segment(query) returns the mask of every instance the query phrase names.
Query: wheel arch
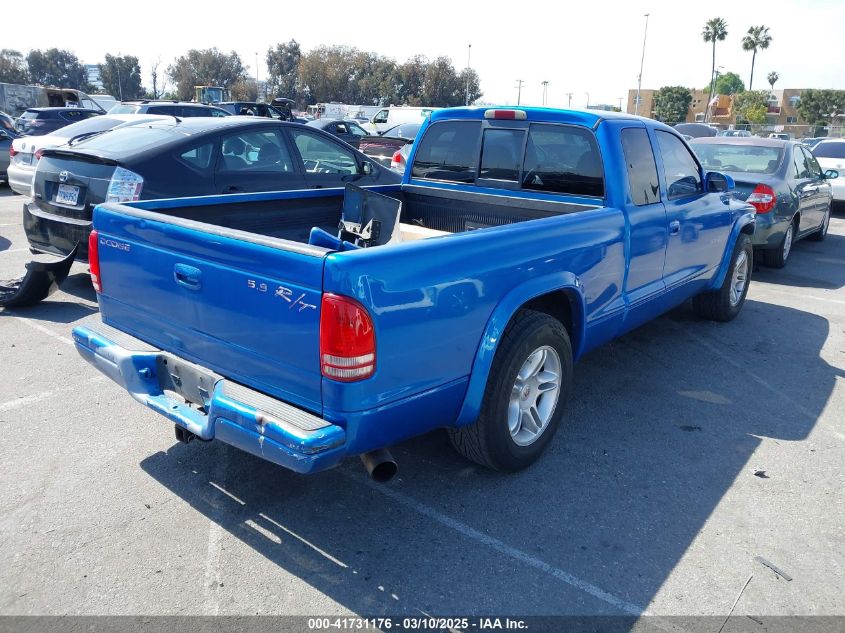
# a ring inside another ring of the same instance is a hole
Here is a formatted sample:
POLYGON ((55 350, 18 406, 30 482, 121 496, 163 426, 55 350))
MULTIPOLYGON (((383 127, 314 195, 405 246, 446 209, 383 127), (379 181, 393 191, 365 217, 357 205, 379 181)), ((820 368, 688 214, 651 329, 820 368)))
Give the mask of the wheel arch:
POLYGON ((728 272, 736 243, 741 234, 753 236, 755 228, 755 213, 751 211, 740 216, 734 224, 720 264, 718 273, 714 277, 711 284, 710 289, 716 289, 721 287, 728 272))
POLYGON ((582 285, 578 277, 570 273, 559 273, 532 280, 513 289, 499 302, 491 314, 477 348, 463 404, 455 424, 461 426, 472 423, 479 415, 482 400, 495 355, 502 335, 516 314, 522 309, 530 309, 550 315, 563 323, 569 335, 573 353, 573 361, 578 358, 584 345, 585 329, 585 302, 582 285))

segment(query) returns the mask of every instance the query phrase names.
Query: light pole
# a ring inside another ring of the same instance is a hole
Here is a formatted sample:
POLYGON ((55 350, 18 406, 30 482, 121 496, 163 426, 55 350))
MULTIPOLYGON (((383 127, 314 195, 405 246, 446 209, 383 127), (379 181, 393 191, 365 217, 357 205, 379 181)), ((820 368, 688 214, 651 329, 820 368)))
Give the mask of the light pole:
POLYGON ((258 52, 255 52, 256 66, 255 65, 256 75, 256 102, 258 99, 259 84, 258 63, 258 52))
POLYGON ((585 109, 589 109, 590 94, 589 92, 585 92, 586 96, 587 96, 587 100, 586 104, 585 109))
POLYGON ((522 79, 518 79, 517 82, 518 94, 517 105, 520 105, 521 101, 521 89, 524 82, 522 79))
POLYGON ((470 79, 470 70, 471 66, 470 62, 471 58, 471 44, 468 44, 467 72, 466 86, 465 105, 469 105, 470 101, 469 97, 470 79))
POLYGON ((649 14, 644 14, 645 19, 645 24, 640 71, 638 77, 638 82, 637 93, 635 103, 635 114, 639 116, 640 98, 642 76, 646 43, 649 14))
POLYGON ((122 90, 122 84, 120 70, 120 62, 119 64, 120 57, 119 53, 118 56, 115 60, 115 66, 117 71, 118 79, 119 97, 121 101, 123 101, 122 90))
POLYGON ((567 94, 566 92, 568 99, 568 108, 571 108, 571 102, 573 94, 572 92, 568 92, 567 94))
POLYGON ((543 106, 547 105, 547 89, 549 82, 550 81, 545 80, 541 82, 541 83, 543 87, 543 91, 542 104, 543 106))

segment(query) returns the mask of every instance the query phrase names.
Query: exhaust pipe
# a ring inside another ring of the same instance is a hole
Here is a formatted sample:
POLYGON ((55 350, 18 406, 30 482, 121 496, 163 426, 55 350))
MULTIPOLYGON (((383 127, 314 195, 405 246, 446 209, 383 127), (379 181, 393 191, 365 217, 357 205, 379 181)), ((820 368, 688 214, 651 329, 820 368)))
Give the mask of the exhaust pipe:
POLYGON ((390 452, 386 449, 380 449, 360 455, 361 459, 366 469, 372 480, 380 483, 384 483, 392 479, 396 474, 398 469, 397 465, 390 452))

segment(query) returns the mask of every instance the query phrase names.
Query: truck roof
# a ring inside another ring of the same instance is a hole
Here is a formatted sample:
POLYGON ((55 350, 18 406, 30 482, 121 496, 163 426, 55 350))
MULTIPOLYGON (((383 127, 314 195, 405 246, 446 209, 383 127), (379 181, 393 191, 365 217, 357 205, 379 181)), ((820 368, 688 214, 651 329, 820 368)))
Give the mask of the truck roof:
POLYGON ((553 108, 514 106, 476 106, 441 109, 433 111, 431 115, 431 121, 447 119, 483 119, 486 110, 514 110, 525 111, 527 121, 570 123, 590 127, 595 127, 603 120, 609 119, 638 120, 650 124, 662 125, 654 120, 626 113, 596 110, 562 109, 553 108))

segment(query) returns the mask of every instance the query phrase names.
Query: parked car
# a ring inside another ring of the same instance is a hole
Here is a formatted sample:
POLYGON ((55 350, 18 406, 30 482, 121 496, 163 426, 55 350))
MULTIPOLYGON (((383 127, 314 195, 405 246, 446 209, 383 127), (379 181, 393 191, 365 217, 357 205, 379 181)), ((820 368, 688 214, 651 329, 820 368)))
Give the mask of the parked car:
POLYGON ((154 114, 181 117, 213 117, 231 116, 229 112, 215 106, 201 103, 189 102, 141 100, 139 101, 126 101, 116 104, 109 110, 109 114, 154 114))
POLYGON ((12 144, 9 153, 11 159, 8 171, 8 182, 11 189, 21 195, 31 196, 31 186, 35 171, 44 149, 71 144, 98 133, 123 125, 129 125, 163 119, 163 115, 115 114, 108 114, 86 119, 59 129, 53 133, 42 136, 24 136, 16 139, 12 144))
POLYGON ((757 213, 757 221, 752 243, 766 265, 781 268, 786 264, 794 242, 805 237, 820 241, 825 239, 830 221, 831 181, 839 175, 832 171, 824 173, 810 151, 801 143, 776 139, 715 138, 695 139, 690 143, 705 168, 723 171, 734 179, 736 187, 734 196, 754 206, 757 213))
POLYGON ((823 139, 812 148, 812 153, 823 170, 837 170, 841 177, 831 181, 833 201, 839 206, 845 205, 845 139, 823 139))
POLYGON ((12 144, 17 137, 16 133, 12 130, 9 130, 4 127, 0 127, 0 181, 4 181, 8 182, 8 178, 7 171, 9 167, 11 155, 11 148, 12 144))
POLYGON ((812 149, 820 142, 826 139, 828 137, 811 137, 807 138, 803 138, 799 141, 806 145, 812 149))
MULTIPOLYGON (((454 447, 469 460, 504 473, 523 469, 539 458, 563 423, 565 402, 572 389, 573 363, 589 351, 690 299, 702 317, 727 322, 740 313, 751 281, 754 208, 729 196, 731 178, 704 170, 677 132, 658 122, 619 113, 505 107, 444 109, 434 113, 419 133, 401 184, 369 192, 348 184, 345 191, 288 192, 249 196, 98 205, 90 240, 92 276, 103 322, 74 328, 73 338, 81 356, 175 426, 178 439, 218 440, 303 474, 333 468, 346 456, 360 455, 375 480, 389 480, 396 467, 385 447, 446 426, 454 447)), ((605 393, 619 385, 608 375, 605 393)))
POLYGON ((17 133, 15 126, 13 117, 12 117, 4 112, 0 111, 0 130, 5 130, 9 132, 17 133))
POLYGON ((716 136, 723 137, 751 137, 753 136, 750 131, 746 130, 720 130, 716 136))
POLYGON ((215 106, 225 110, 233 115, 250 115, 275 119, 277 120, 288 121, 295 120, 292 114, 288 109, 287 111, 265 103, 241 101, 215 103, 215 106))
POLYGON ((21 135, 28 135, 32 136, 48 134, 68 125, 93 117, 100 116, 98 111, 91 110, 74 107, 46 107, 42 108, 27 108, 15 122, 16 131, 21 135))
POLYGON ((791 140, 792 138, 791 134, 787 133, 777 133, 773 132, 768 135, 768 138, 772 139, 787 140, 791 140))
POLYGON ((709 125, 701 123, 681 123, 674 126, 674 128, 678 133, 695 138, 709 137, 716 136, 719 130, 709 125))
POLYGON ((380 110, 370 118, 369 122, 363 126, 369 133, 380 134, 389 129, 401 123, 420 123, 438 108, 427 107, 391 106, 380 110))
POLYGON ((68 147, 45 149, 35 174, 33 199, 24 202, 23 225, 31 246, 38 251, 67 255, 78 242, 77 258, 87 258, 87 237, 90 231, 92 208, 99 203, 202 195, 341 187, 347 183, 362 185, 395 184, 401 177, 323 131, 298 124, 260 118, 227 116, 221 118, 211 117, 176 119, 171 117, 148 124, 117 128, 68 147))
POLYGON ((361 139, 359 149, 364 153, 372 157, 380 163, 385 166, 403 170, 407 157, 407 153, 403 156, 401 150, 407 146, 408 152, 421 127, 421 122, 399 124, 389 129, 380 135, 372 135, 361 139))
POLYGON ((361 140, 369 136, 369 133, 365 130, 356 122, 352 120, 322 119, 307 122, 306 126, 323 130, 347 143, 353 147, 358 148, 361 140))

